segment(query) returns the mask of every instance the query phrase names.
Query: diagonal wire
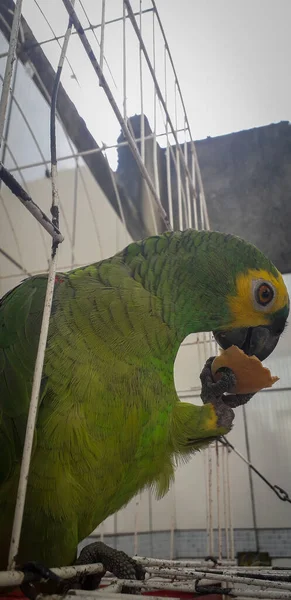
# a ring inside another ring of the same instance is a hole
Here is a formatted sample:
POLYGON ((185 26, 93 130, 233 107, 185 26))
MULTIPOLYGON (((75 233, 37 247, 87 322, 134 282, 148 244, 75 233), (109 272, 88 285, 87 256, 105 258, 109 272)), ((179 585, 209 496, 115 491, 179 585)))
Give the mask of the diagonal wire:
POLYGON ((225 436, 222 435, 221 442, 227 446, 232 450, 248 465, 251 470, 255 472, 276 495, 279 499, 285 502, 291 503, 291 499, 288 494, 284 489, 277 485, 272 483, 247 459, 227 440, 225 436))
MULTIPOLYGON (((47 24, 54 37, 51 41, 56 41, 61 49, 63 47, 62 46, 49 20, 40 6, 37 0, 34 0, 35 3, 47 24)), ((81 87, 76 74, 72 67, 71 63, 67 57, 65 57, 65 59, 67 63, 68 64, 72 74, 72 78, 74 78, 80 87, 81 87)))
MULTIPOLYGON (((92 25, 87 12, 82 1, 83 0, 79 0, 79 2, 86 18, 88 22, 90 31, 92 31, 92 33, 99 47, 101 49, 101 45, 98 39, 95 29, 92 25)), ((103 58, 112 79, 114 85, 117 90, 117 85, 112 72, 109 64, 105 56, 103 58)))

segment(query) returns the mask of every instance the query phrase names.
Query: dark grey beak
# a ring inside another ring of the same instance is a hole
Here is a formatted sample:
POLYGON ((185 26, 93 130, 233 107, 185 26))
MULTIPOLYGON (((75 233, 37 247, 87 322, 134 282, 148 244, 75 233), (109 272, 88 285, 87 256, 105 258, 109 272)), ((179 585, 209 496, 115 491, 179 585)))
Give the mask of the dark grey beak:
POLYGON ((241 349, 249 356, 253 355, 263 362, 274 350, 285 327, 286 319, 276 319, 272 325, 266 326, 260 326, 249 328, 244 328, 234 329, 230 331, 214 331, 213 334, 218 344, 224 349, 234 345, 238 346, 241 349))

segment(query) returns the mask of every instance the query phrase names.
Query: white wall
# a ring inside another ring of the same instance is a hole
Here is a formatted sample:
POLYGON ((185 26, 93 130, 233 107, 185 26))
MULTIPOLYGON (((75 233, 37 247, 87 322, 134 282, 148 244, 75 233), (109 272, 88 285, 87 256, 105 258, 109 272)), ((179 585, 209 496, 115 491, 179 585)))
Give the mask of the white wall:
MULTIPOLYGON (((74 265, 88 264, 109 256, 120 250, 132 241, 125 227, 117 216, 104 194, 86 167, 79 168, 78 180, 76 192, 77 196, 75 254, 74 265)), ((0 246, 28 271, 32 273, 46 271, 50 254, 51 239, 17 198, 3 185, 0 196, 0 246)), ((64 170, 59 173, 58 182, 61 206, 60 219, 60 228, 65 238, 64 242, 59 246, 58 265, 58 271, 67 270, 72 267, 72 247, 75 181, 75 170, 64 170)), ((28 190, 34 200, 46 214, 50 217, 51 193, 51 179, 41 179, 27 184, 28 190)), ((13 266, 4 256, 0 254, 0 296, 24 278, 20 270, 13 266)))

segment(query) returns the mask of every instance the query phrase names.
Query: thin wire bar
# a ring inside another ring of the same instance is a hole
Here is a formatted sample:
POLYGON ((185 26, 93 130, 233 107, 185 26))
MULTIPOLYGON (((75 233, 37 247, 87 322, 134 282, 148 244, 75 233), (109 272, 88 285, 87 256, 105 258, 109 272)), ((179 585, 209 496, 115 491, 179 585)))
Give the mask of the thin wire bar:
POLYGON ((12 77, 14 64, 16 56, 16 50, 20 25, 21 17, 22 4, 22 0, 16 0, 15 5, 13 20, 11 29, 11 33, 9 47, 6 62, 3 85, 2 90, 0 102, 0 148, 1 148, 4 129, 6 116, 7 106, 10 93, 10 88, 12 77))
MULTIPOLYGON (((257 521, 257 515, 255 499, 254 486, 252 469, 248 465, 248 471, 250 491, 251 502, 252 510, 253 524, 253 528, 255 536, 256 552, 259 552, 259 541, 257 521)), ((246 409, 244 405, 242 408, 244 428, 246 448, 248 462, 251 463, 250 443, 249 439, 246 409)))
MULTIPOLYGON (((185 179, 186 192, 187 212, 187 224, 189 228, 192 228, 192 216, 191 207, 190 196, 189 181, 187 177, 185 179)), ((186 138, 187 127, 186 124, 186 120, 184 119, 184 153, 185 161, 188 167, 188 148, 186 138)))
MULTIPOLYGON (((192 140, 190 146, 191 150, 191 154, 192 178, 195 186, 196 176, 196 171, 197 165, 195 159, 195 149, 193 141, 192 140)), ((199 228, 198 223, 197 202, 197 193, 196 195, 192 195, 193 208, 194 224, 194 228, 197 230, 199 228)))
MULTIPOLYGON (((185 117, 186 122, 190 137, 190 142, 193 147, 194 151, 194 159, 196 164, 197 174, 197 179, 199 188, 203 195, 204 209, 204 213, 206 225, 206 229, 210 229, 210 227, 207 208, 205 200, 205 193, 200 168, 196 151, 196 148, 194 144, 189 121, 187 115, 186 109, 182 93, 177 74, 174 63, 167 40, 163 26, 156 5, 155 0, 151 0, 153 8, 159 24, 160 30, 164 39, 165 47, 167 53, 171 64, 180 98, 181 103, 185 117)), ((195 197, 195 194, 192 195, 195 197)))
MULTIPOLYGON (((61 50, 62 46, 59 40, 57 37, 53 28, 51 25, 50 20, 46 17, 45 13, 39 4, 37 0, 33 0, 50 30, 54 37, 54 41, 56 41, 61 50)), ((80 87, 80 85, 78 79, 68 58, 66 56, 66 61, 68 65, 71 72, 72 76, 76 81, 80 87)))
POLYGON ((208 500, 209 504, 208 508, 209 514, 209 553, 212 557, 213 553, 213 508, 212 485, 212 450, 209 446, 207 450, 208 454, 208 500))
MULTIPOLYGON (((12 264, 20 270, 22 271, 22 273, 28 276, 31 274, 17 261, 7 253, 4 249, 0 248, 0 254, 1 254, 12 264)), ((16 275, 13 276, 17 276, 17 273, 16 275)), ((5 278, 4 276, 3 279, 5 278)), ((1 278, 2 280, 2 277, 1 278)))
MULTIPOLYGON (((38 225, 41 238, 44 250, 44 252, 48 262, 49 262, 49 256, 44 233, 43 226, 46 230, 46 224, 49 223, 52 230, 51 235, 55 234, 55 237, 62 234, 58 233, 53 225, 42 210, 32 201, 27 184, 21 170, 17 164, 16 158, 12 152, 7 140, 5 140, 6 144, 6 148, 16 168, 15 170, 18 174, 24 188, 19 187, 18 181, 11 175, 11 172, 7 171, 4 166, 0 164, 0 179, 4 181, 9 190, 23 203, 28 201, 29 207, 25 204, 26 208, 33 214, 34 208, 38 214, 39 213, 40 218, 43 219, 43 223, 39 222, 38 225), (33 204, 30 207, 30 199, 33 204), (17 195, 20 194, 21 198, 17 195)), ((39 220, 34 214, 37 221, 39 220)))
MULTIPOLYGON (((116 180, 113 173, 111 169, 109 169, 110 174, 115 194, 121 217, 121 218, 125 231, 127 231, 126 223, 122 204, 116 180)), ((129 241, 129 242, 132 241, 128 233, 129 241)), ((105 156, 108 161, 107 156, 105 152, 105 156)))
MULTIPOLYGON (((176 153, 177 175, 177 189, 178 211, 178 219, 179 217, 178 228, 183 231, 183 213, 182 208, 181 185, 181 177, 180 156, 179 149, 177 145, 176 146, 176 153)), ((175 123, 176 129, 178 128, 177 109, 176 84, 175 87, 175 91, 174 95, 175 103, 175 123)))
POLYGON ((122 30, 123 34, 123 88, 123 117, 126 122, 127 120, 127 95, 126 97, 127 89, 127 80, 126 75, 127 71, 126 50, 126 20, 128 17, 126 14, 126 8, 124 2, 123 3, 123 18, 122 16, 123 24, 122 30))
POLYGON ((207 455, 205 450, 203 453, 204 470, 203 468, 204 475, 205 491, 205 503, 206 521, 206 525, 207 547, 207 555, 210 555, 209 539, 210 539, 209 518, 209 508, 208 487, 208 474, 207 455))
MULTIPOLYGON (((10 125, 13 105, 14 95, 18 66, 18 61, 16 58, 12 79, 12 83, 9 97, 8 102, 6 121, 3 132, 3 145, 1 149, 1 155, 0 162, 5 163, 5 159, 7 148, 7 142, 9 134, 10 125)), ((0 75, 1 82, 4 82, 4 78, 0 75)), ((0 184, 1 186, 1 181, 0 184)))
MULTIPOLYGON (((153 142, 153 153, 154 175, 155 187, 158 195, 160 196, 160 190, 159 173, 157 151, 157 97, 155 87, 154 90, 154 116, 153 135, 154 133, 153 142)), ((152 40, 153 52, 153 68, 156 73, 156 56, 155 33, 155 14, 153 10, 152 30, 153 32, 152 40)))
MULTIPOLYGON (((13 93, 14 86, 12 86, 12 94, 10 106, 14 103, 24 121, 40 155, 42 159, 42 164, 47 168, 49 161, 46 160, 36 137, 25 114, 22 109, 19 103, 13 93)), ((18 166, 14 157, 7 143, 8 136, 9 118, 8 114, 7 121, 7 132, 4 137, 4 141, 2 161, 4 165, 4 156, 5 150, 8 150, 12 158, 16 165, 16 169, 21 175, 21 167, 18 166)), ((65 225, 66 231, 70 240, 70 232, 65 212, 60 204, 60 208, 65 225)), ((17 62, 14 72, 14 81, 16 77, 17 67, 17 62)), ((3 81, 3 78, 0 73, 0 80, 3 81)), ((45 251, 46 247, 43 237, 42 240, 44 243, 45 251)), ((23 176, 21 180, 25 183, 23 176)), ((13 168, 10 173, 14 171, 13 168)), ((41 236, 43 233, 41 229, 41 236)))
MULTIPOLYGON (((39 396, 44 362, 50 318, 55 282, 58 242, 52 241, 52 256, 48 274, 48 279, 38 347, 32 385, 31 399, 29 409, 21 465, 13 524, 9 553, 8 564, 8 569, 14 569, 16 564, 16 559, 18 552, 22 527, 30 466, 35 428, 37 417, 39 396)), ((65 58, 73 22, 70 19, 64 40, 56 76, 52 95, 51 114, 51 162, 52 206, 51 210, 53 218, 53 223, 57 229, 59 224, 58 201, 57 174, 56 141, 55 125, 56 115, 56 105, 58 88, 63 65, 65 58)), ((72 5, 74 5, 75 0, 72 0, 72 5)))
POLYGON ((74 268, 75 260, 75 256, 76 234, 77 216, 78 194, 78 180, 79 170, 78 157, 76 160, 74 176, 74 183, 73 206, 73 225, 72 230, 71 253, 71 258, 72 268, 74 268))
POLYGON ((138 534, 139 518, 140 504, 141 498, 141 494, 140 494, 136 497, 135 501, 135 505, 134 524, 134 555, 137 555, 138 549, 138 534))
POLYGON ((6 170, 4 166, 0 164, 0 177, 5 184, 27 209, 52 237, 56 242, 61 243, 64 239, 58 228, 48 218, 45 214, 40 208, 20 185, 16 179, 12 176, 10 172, 6 170))
MULTIPOLYGON (((189 179, 189 184, 191 188, 193 194, 196 195, 196 191, 193 185, 190 173, 188 168, 185 162, 183 153, 179 143, 176 131, 173 125, 172 120, 168 111, 166 103, 162 93, 147 51, 139 30, 130 2, 130 0, 124 0, 131 21, 135 32, 140 42, 143 53, 156 88, 157 94, 169 123, 171 130, 171 132, 175 140, 180 155, 180 159, 183 165, 186 174, 189 179)), ((63 2, 67 2, 69 0, 63 0, 63 2)))
POLYGON ((113 530, 114 535, 113 546, 116 550, 117 546, 117 542, 118 526, 118 513, 114 513, 113 520, 114 521, 113 530))
MULTIPOLYGON (((89 24, 89 28, 84 28, 84 31, 89 30, 91 30, 94 37, 100 49, 100 43, 97 36, 95 29, 95 27, 91 25, 88 14, 82 1, 83 0, 79 0, 79 3, 89 24)), ((104 53, 103 54, 103 59, 109 72, 112 79, 112 81, 116 89, 117 89, 117 85, 112 72, 109 64, 104 53)), ((73 31, 72 30, 72 35, 77 32, 73 31)), ((105 26, 109 23, 105 21, 105 26)))
MULTIPOLYGON (((51 38, 46 39, 30 45, 30 49, 43 46, 43 45, 64 39, 65 35, 58 35, 60 36, 55 36, 51 38)), ((88 18, 89 26, 83 28, 83 32, 92 32, 93 34, 95 29, 101 28, 101 23, 94 25, 90 23, 88 18)), ((122 17, 112 19, 105 22, 105 26, 107 25, 114 24, 118 22, 122 21, 122 17)), ((143 14, 153 12, 153 8, 149 8, 144 10, 143 9, 143 14)), ((8 53, 9 52, 0 53, 0 59, 7 57, 8 53)), ((8 27, 7 21, 0 15, 1 21, 2 19, 4 23, 8 27)), ((71 36, 78 35, 77 31, 73 30, 71 36)), ((139 15, 139 11, 134 13, 134 17, 139 15)), ((79 0, 81 6, 82 5, 81 0, 79 0)), ((82 6, 84 13, 86 12, 82 6)), ((96 37, 98 45, 100 45, 96 37)), ((125 18, 129 18, 128 16, 125 18)), ((105 63, 105 57, 104 60, 105 63)))
POLYGON ((225 453, 228 452, 227 447, 223 445, 222 450, 222 467, 223 489, 223 495, 224 517, 225 540, 226 544, 226 556, 229 560, 230 556, 230 549, 229 530, 228 522, 227 499, 227 489, 226 472, 225 459, 226 461, 225 453))
POLYGON ((152 492, 150 488, 148 491, 148 508, 149 524, 150 544, 150 556, 153 556, 153 518, 152 499, 152 492))
POLYGON ((222 540, 221 523, 221 519, 220 492, 220 460, 219 451, 220 447, 218 443, 218 441, 215 442, 216 462, 216 471, 217 493, 217 509, 218 543, 218 559, 221 560, 222 558, 222 540))
MULTIPOLYGON (((172 189, 171 180, 171 167, 170 154, 169 131, 169 126, 167 118, 166 119, 165 126, 167 143, 166 148, 166 163, 167 185, 167 190, 169 210, 169 219, 172 226, 174 226, 173 211, 172 189)), ((165 97, 165 101, 167 105, 167 56, 164 50, 164 75, 165 97)))
MULTIPOLYGON (((42 159, 42 161, 41 165, 47 166, 49 162, 45 158, 44 154, 43 154, 37 139, 33 131, 25 114, 16 98, 14 94, 12 96, 13 102, 17 108, 26 125, 40 155, 42 159)), ((4 137, 5 139, 5 145, 7 145, 7 142, 8 136, 6 133, 4 137)), ((1 74, 0 75, 0 79, 3 83, 3 78, 1 74)), ((17 170, 22 170, 22 168, 21 167, 17 167, 17 170)), ((2 163, 4 163, 4 159, 2 155, 2 163)), ((9 171, 12 172, 16 169, 13 169, 9 171)))
POLYGON ((23 262, 22 261, 21 253, 18 238, 15 230, 13 221, 6 206, 6 205, 5 201, 1 192, 0 193, 0 197, 3 209, 6 215, 6 217, 10 227, 14 241, 15 247, 17 251, 19 263, 23 262))
POLYGON ((106 6, 105 4, 105 0, 102 0, 101 20, 101 30, 100 49, 100 68, 102 72, 103 70, 104 52, 105 32, 105 10, 106 6))
MULTIPOLYGON (((145 142, 144 138, 145 136, 144 117, 144 113, 143 92, 143 78, 142 57, 143 59, 141 44, 139 44, 139 61, 140 83, 140 112, 141 110, 140 118, 141 140, 141 157, 143 162, 145 163, 145 142)), ((142 35, 142 0, 140 0, 140 12, 139 16, 140 22, 140 31, 142 35)))
POLYGON ((176 519, 176 505, 175 488, 173 484, 172 483, 171 490, 171 501, 172 507, 171 511, 170 532, 170 558, 172 561, 175 555, 175 541, 176 519))
MULTIPOLYGON (((103 144, 99 147, 77 153, 72 152, 71 154, 62 157, 58 157, 58 163, 64 161, 73 159, 100 152, 104 152, 107 150, 113 149, 129 145, 128 140, 123 141, 112 145, 103 144)), ((16 168, 9 169, 11 173, 28 169, 41 166, 48 164, 48 161, 44 160, 42 161, 36 162, 15 167, 16 168)), ((164 133, 155 134, 157 138, 165 137, 168 134, 164 133)), ((148 135, 143 139, 149 140, 154 138, 154 133, 148 135)), ((135 138, 135 142, 140 142, 142 138, 135 138)), ((183 131, 183 130, 178 130, 178 132, 183 131)))
POLYGON ((234 544, 234 534, 232 520, 231 499, 230 484, 229 463, 229 452, 227 452, 226 457, 226 476, 227 486, 228 508, 228 513, 229 511, 228 518, 229 525, 230 539, 230 559, 234 559, 235 555, 234 544))
POLYGON ((100 68, 100 66, 82 27, 80 22, 69 0, 62 0, 64 5, 66 8, 79 34, 80 39, 85 50, 98 77, 114 112, 121 126, 124 135, 128 141, 131 150, 142 175, 146 181, 151 192, 156 202, 160 214, 167 228, 171 229, 171 227, 166 213, 156 192, 154 185, 142 160, 135 140, 131 134, 128 126, 123 117, 113 96, 109 86, 100 68))

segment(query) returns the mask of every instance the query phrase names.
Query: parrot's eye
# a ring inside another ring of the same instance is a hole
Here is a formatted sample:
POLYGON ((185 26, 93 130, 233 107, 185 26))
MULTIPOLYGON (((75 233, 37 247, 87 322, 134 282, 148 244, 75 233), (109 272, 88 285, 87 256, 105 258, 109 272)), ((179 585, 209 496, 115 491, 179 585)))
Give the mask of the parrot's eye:
POLYGON ((269 284, 264 282, 259 284, 255 291, 255 297, 256 301, 260 306, 265 307, 269 305, 272 301, 274 297, 274 290, 272 286, 269 284))

